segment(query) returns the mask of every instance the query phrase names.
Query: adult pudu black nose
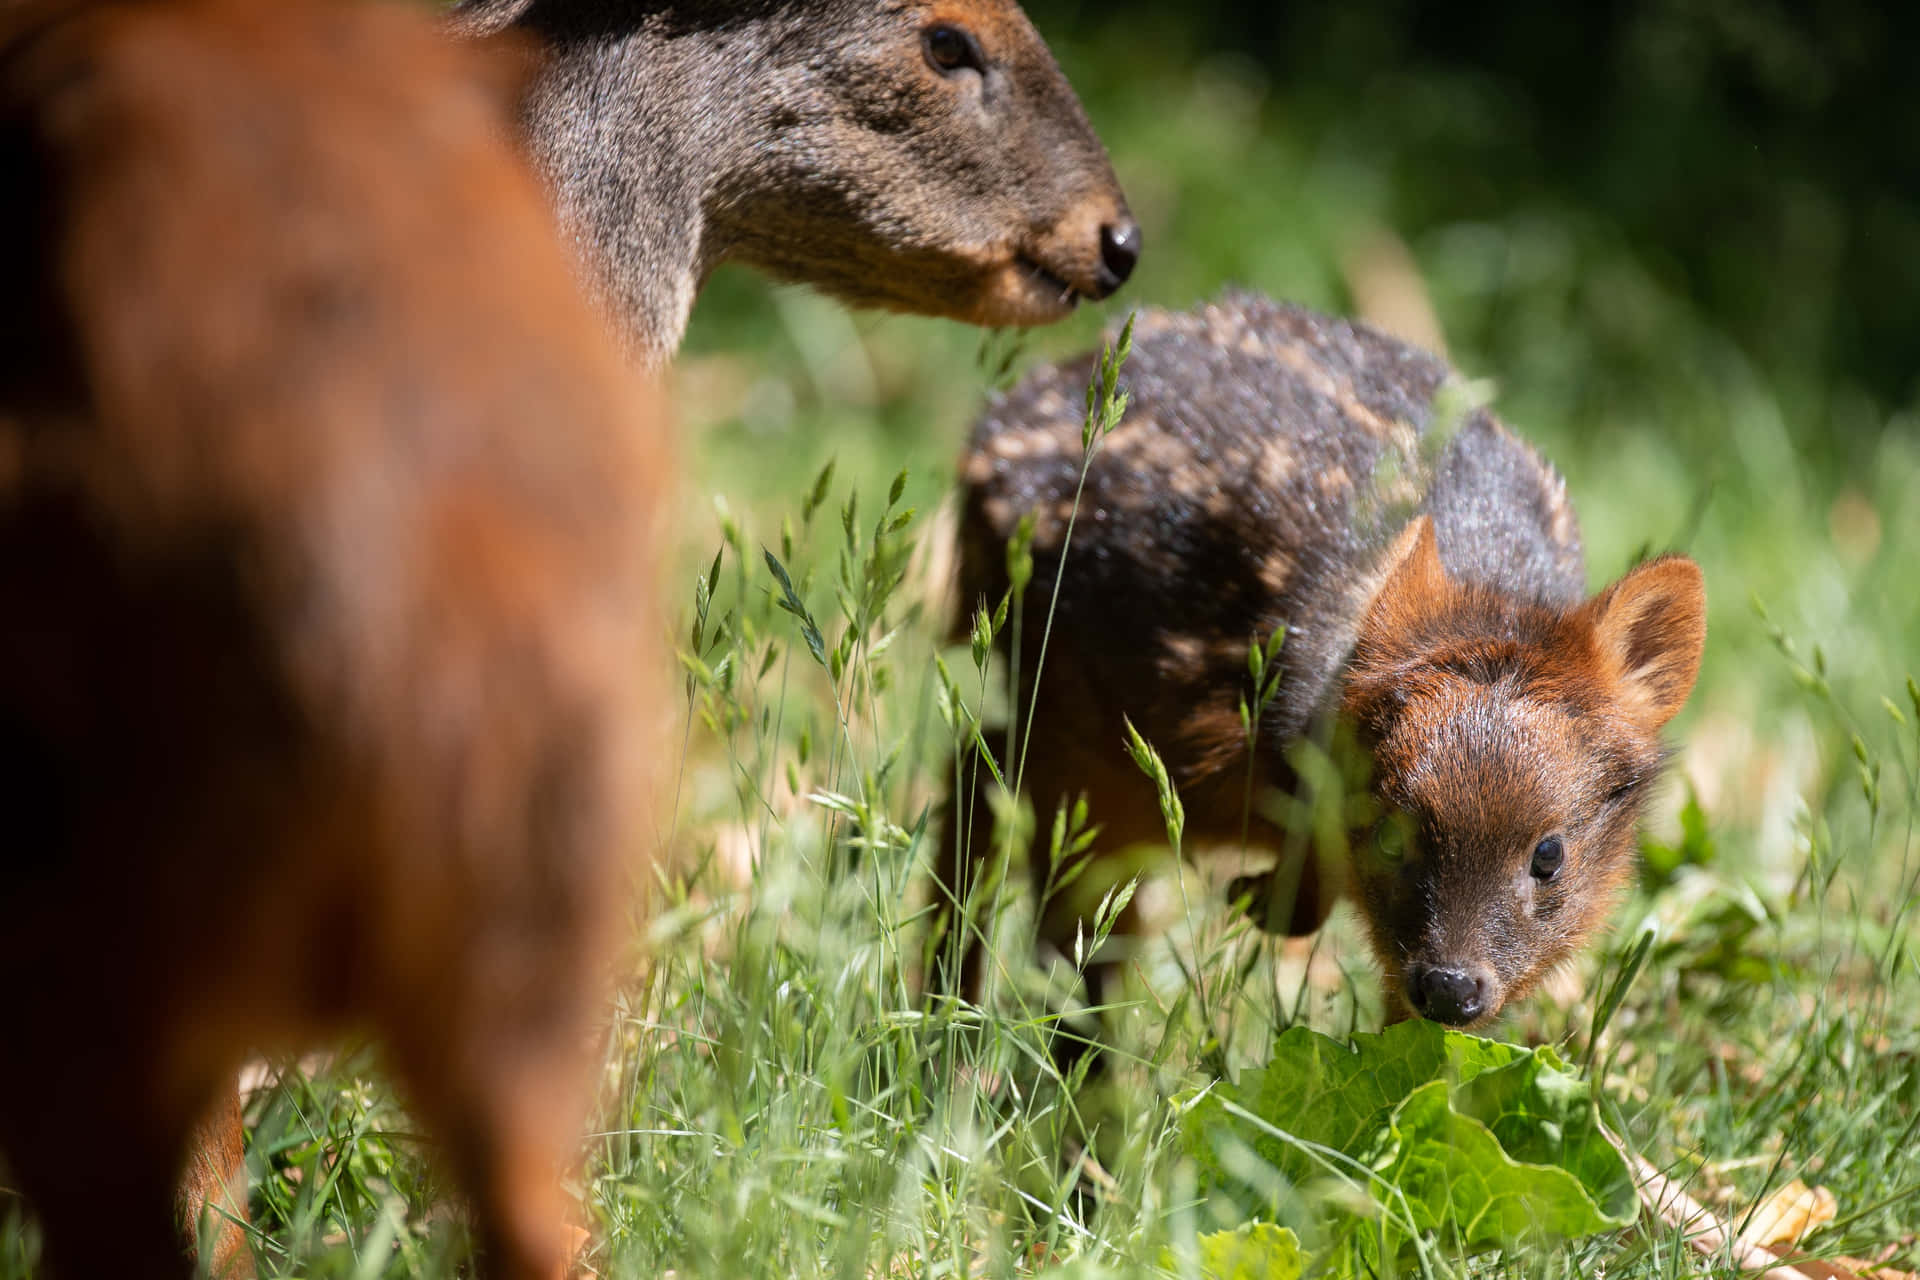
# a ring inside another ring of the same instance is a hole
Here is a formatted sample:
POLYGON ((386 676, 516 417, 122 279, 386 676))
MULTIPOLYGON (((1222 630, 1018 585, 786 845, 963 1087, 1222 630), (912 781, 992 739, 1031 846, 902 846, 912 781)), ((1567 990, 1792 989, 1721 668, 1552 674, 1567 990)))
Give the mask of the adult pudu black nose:
POLYGON ((1098 278, 1101 298, 1107 296, 1119 288, 1130 276, 1138 261, 1142 239, 1140 227, 1130 216, 1101 226, 1101 262, 1098 278))
POLYGON ((1409 972, 1407 978, 1408 998, 1415 1012, 1426 1018, 1446 1025, 1461 1026, 1472 1024, 1488 1012, 1488 983, 1483 971, 1443 967, 1418 967, 1409 972))

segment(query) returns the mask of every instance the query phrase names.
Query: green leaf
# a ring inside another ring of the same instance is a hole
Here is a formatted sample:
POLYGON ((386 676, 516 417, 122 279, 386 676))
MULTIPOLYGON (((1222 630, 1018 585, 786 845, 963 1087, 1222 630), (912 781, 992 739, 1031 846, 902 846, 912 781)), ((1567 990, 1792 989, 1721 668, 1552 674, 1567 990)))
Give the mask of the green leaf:
POLYGON ((1302 1148, 1322 1148, 1365 1166, 1384 1153, 1391 1110, 1418 1084, 1436 1078, 1447 1062, 1437 1024, 1413 1020, 1376 1035, 1357 1035, 1355 1049, 1298 1026, 1280 1034, 1267 1067, 1245 1073, 1238 1086, 1222 1083, 1200 1099, 1187 1118, 1188 1133, 1205 1184, 1233 1185, 1214 1157, 1212 1137, 1235 1132, 1292 1185, 1312 1181, 1344 1166, 1302 1148), (1240 1107, 1294 1138, 1293 1144, 1226 1120, 1228 1106, 1240 1107))
POLYGON ((1418 1241, 1437 1241, 1447 1250, 1472 1254, 1529 1240, 1572 1238, 1628 1225, 1637 1213, 1634 1189, 1625 1161, 1598 1127, 1588 1085, 1548 1048, 1529 1050, 1410 1020, 1347 1045, 1299 1026, 1280 1034, 1267 1067, 1246 1073, 1238 1084, 1222 1082, 1188 1101, 1182 1127, 1203 1188, 1246 1216, 1269 1220, 1306 1205, 1325 1228, 1321 1249, 1350 1263, 1378 1240, 1409 1264, 1418 1241), (1306 1199, 1302 1189, 1316 1185, 1340 1193, 1306 1199))
POLYGON ((1145 1278, 1149 1273, 1120 1270, 1100 1263, 1089 1258, 1081 1257, 1046 1269, 1038 1274, 1037 1280, 1132 1280, 1137 1275, 1145 1278))
POLYGON ((1717 856, 1717 847, 1710 831, 1709 820, 1690 781, 1686 786, 1687 798, 1680 812, 1681 838, 1677 844, 1669 845, 1650 839, 1642 841, 1643 872, 1651 884, 1658 885, 1668 884, 1682 867, 1711 865, 1717 856))
POLYGON ((1197 1240, 1199 1271, 1204 1280, 1297 1280, 1305 1273, 1307 1258, 1294 1231, 1265 1223, 1249 1223, 1233 1231, 1224 1231, 1202 1236, 1197 1240))

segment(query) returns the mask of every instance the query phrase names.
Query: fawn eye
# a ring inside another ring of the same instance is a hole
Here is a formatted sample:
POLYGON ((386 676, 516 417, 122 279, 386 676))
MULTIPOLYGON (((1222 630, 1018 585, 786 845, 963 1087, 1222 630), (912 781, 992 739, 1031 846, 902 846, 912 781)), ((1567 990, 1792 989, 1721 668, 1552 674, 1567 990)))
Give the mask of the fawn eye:
POLYGON ((958 27, 942 24, 929 27, 923 32, 923 50, 929 65, 944 73, 969 68, 977 72, 984 72, 984 58, 977 42, 971 34, 958 27))
POLYGON ((1411 849, 1414 837, 1414 824, 1412 819, 1404 813, 1390 813, 1379 822, 1375 828, 1373 842, 1375 850, 1383 861, 1396 865, 1404 861, 1411 849))
POLYGON ((1555 834, 1542 839, 1536 846, 1532 856, 1531 873, 1534 878, 1543 882, 1550 882, 1559 874, 1564 861, 1564 849, 1562 839, 1555 834))

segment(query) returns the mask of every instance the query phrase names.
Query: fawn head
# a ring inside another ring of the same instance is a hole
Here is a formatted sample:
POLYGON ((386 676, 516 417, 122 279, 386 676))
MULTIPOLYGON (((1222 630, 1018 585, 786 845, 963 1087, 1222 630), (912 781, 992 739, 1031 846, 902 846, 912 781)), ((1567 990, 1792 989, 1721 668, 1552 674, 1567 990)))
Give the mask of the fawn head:
POLYGON ((1377 821, 1354 850, 1350 881, 1384 972, 1391 1004, 1458 1027, 1484 1024, 1577 950, 1602 921, 1633 872, 1637 818, 1664 759, 1658 731, 1683 706, 1697 675, 1705 637, 1703 578, 1693 561, 1670 555, 1640 565, 1590 600, 1566 610, 1448 577, 1428 517, 1421 516, 1400 536, 1388 558, 1392 565, 1363 622, 1342 704, 1343 715, 1372 755, 1377 821))

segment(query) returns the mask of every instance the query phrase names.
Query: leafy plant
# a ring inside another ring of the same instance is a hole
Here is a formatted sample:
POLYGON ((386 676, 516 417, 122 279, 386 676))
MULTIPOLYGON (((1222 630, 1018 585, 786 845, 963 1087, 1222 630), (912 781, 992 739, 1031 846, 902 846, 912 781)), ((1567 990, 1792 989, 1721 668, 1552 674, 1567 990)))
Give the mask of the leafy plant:
POLYGON ((1212 1233, 1198 1239, 1198 1267, 1205 1280, 1294 1280, 1305 1273, 1307 1259, 1294 1232, 1265 1223, 1251 1223, 1233 1231, 1212 1233))
POLYGON ((1267 1066, 1202 1091, 1188 1101, 1183 1121, 1184 1138, 1217 1214, 1275 1222, 1294 1217, 1331 1275, 1362 1275, 1413 1264, 1429 1248, 1456 1255, 1578 1237, 1629 1225, 1636 1215, 1635 1191, 1626 1162, 1600 1128, 1589 1086, 1549 1048, 1525 1049, 1414 1021, 1355 1037, 1352 1047, 1300 1026, 1281 1033, 1267 1066), (1316 1206, 1311 1217, 1297 1212, 1303 1202, 1316 1206))

